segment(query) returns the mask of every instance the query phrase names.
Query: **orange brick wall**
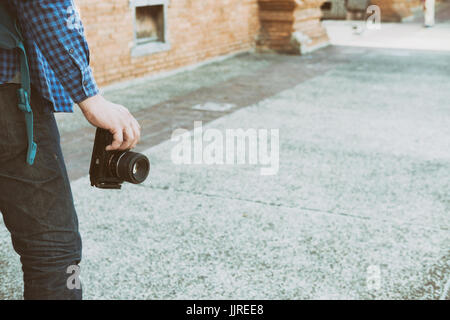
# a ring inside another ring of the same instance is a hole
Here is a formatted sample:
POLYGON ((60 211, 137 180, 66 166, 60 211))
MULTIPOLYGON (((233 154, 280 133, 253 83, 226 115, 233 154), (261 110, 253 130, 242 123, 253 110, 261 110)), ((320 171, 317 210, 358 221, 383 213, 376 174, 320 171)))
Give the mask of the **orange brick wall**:
POLYGON ((322 14, 320 8, 324 0, 305 0, 301 1, 295 0, 259 0, 260 10, 261 32, 258 39, 258 48, 262 50, 267 49, 280 52, 297 54, 307 52, 328 43, 328 38, 325 30, 322 26, 320 20, 322 14))
POLYGON ((416 8, 420 6, 420 0, 371 0, 371 3, 379 6, 381 10, 381 20, 388 22, 400 22, 404 19, 412 16, 413 12, 410 10, 416 8))
POLYGON ((414 9, 421 7, 422 2, 420 1, 422 0, 408 0, 408 4, 409 8, 414 9))
POLYGON ((131 48, 133 44, 133 24, 132 11, 127 0, 75 0, 76 4, 80 10, 91 52, 91 64, 97 81, 100 85, 104 85, 172 69, 196 63, 213 57, 251 49, 254 45, 259 29, 258 7, 257 0, 171 0, 168 9, 168 39, 171 45, 171 50, 140 57, 131 57, 131 48))

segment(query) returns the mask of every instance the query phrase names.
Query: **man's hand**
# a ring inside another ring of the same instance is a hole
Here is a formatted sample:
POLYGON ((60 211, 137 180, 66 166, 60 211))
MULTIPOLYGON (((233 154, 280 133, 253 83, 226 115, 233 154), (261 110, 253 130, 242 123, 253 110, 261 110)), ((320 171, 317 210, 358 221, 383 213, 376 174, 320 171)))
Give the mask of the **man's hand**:
POLYGON ((141 128, 137 121, 125 107, 108 101, 99 94, 89 98, 78 104, 85 117, 93 126, 109 130, 113 136, 113 141, 111 145, 107 146, 106 150, 125 150, 134 148, 139 141, 141 128))

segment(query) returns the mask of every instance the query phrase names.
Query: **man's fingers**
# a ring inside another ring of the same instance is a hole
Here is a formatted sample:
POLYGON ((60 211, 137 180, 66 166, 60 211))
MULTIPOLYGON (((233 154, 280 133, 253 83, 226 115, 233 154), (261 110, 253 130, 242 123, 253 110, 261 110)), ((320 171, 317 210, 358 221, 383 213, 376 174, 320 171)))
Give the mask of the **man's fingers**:
POLYGON ((129 126, 125 128, 123 132, 124 132, 124 137, 123 142, 119 149, 122 150, 124 150, 129 149, 134 142, 134 134, 132 128, 129 126))
POLYGON ((135 148, 140 139, 141 132, 140 131, 140 127, 137 121, 133 118, 131 125, 133 129, 134 135, 135 138, 133 143, 131 147, 131 149, 135 148))
POLYGON ((119 149, 123 143, 124 138, 123 137, 123 132, 121 128, 120 129, 116 129, 112 132, 113 136, 113 141, 111 145, 107 146, 106 150, 108 151, 115 150, 119 149))
MULTIPOLYGON (((113 136, 113 142, 108 146, 106 148, 107 151, 120 150, 125 150, 134 148, 138 142, 140 138, 140 127, 138 123, 134 117, 130 113, 128 117, 123 117, 120 125, 115 128, 110 130, 113 136), (127 120, 123 120, 127 118, 127 120), (126 124, 124 123, 129 122, 126 124)), ((119 112, 123 115, 124 111, 119 112)))

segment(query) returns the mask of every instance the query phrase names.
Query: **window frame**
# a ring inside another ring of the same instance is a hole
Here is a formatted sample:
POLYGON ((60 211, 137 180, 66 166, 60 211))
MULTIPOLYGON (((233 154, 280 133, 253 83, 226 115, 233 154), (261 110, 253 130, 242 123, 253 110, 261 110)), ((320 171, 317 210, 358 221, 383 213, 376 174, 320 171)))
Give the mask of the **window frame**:
POLYGON ((170 3, 170 0, 130 0, 129 4, 132 10, 133 28, 133 45, 131 49, 131 56, 134 57, 149 55, 160 52, 170 50, 171 48, 170 42, 168 38, 168 21, 167 17, 168 7, 170 3), (149 6, 158 6, 158 5, 163 7, 163 18, 164 22, 163 29, 163 37, 162 41, 148 41, 148 39, 138 39, 137 36, 136 8, 140 7, 149 6))

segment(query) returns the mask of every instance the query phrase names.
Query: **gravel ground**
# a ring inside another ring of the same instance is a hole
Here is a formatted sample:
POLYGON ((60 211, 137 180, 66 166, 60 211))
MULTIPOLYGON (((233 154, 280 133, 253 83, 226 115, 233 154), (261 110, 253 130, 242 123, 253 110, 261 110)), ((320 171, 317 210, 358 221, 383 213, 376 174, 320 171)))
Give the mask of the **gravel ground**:
MULTIPOLYGON (((280 130, 280 170, 276 176, 260 176, 259 166, 241 165, 208 166, 204 165, 173 165, 170 155, 175 143, 168 141, 146 151, 152 162, 152 172, 149 181, 139 186, 125 186, 122 191, 104 191, 91 189, 86 176, 72 183, 84 244, 84 259, 82 263, 82 277, 86 299, 419 299, 448 298, 450 230, 450 109, 449 54, 417 51, 375 49, 366 54, 355 48, 352 61, 265 100, 210 123, 207 127, 223 131, 229 128, 263 128, 280 130)), ((21 298, 20 266, 5 232, 0 232, 0 298, 21 298)))

